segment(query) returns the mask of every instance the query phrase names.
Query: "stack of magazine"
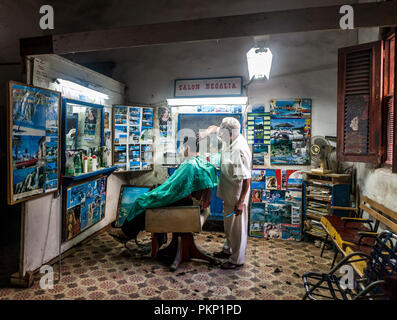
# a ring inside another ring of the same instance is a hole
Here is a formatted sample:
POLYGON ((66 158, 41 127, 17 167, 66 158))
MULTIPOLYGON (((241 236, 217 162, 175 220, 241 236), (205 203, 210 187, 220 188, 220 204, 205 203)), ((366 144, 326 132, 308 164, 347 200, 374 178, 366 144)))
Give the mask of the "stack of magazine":
POLYGON ((307 195, 308 195, 319 200, 327 201, 332 199, 332 196, 329 189, 325 187, 326 188, 322 188, 317 186, 308 186, 307 189, 307 195))
POLYGON ((321 201, 310 200, 312 201, 308 202, 306 210, 307 214, 316 218, 321 219, 322 216, 325 215, 329 214, 329 206, 327 203, 319 202, 321 201))

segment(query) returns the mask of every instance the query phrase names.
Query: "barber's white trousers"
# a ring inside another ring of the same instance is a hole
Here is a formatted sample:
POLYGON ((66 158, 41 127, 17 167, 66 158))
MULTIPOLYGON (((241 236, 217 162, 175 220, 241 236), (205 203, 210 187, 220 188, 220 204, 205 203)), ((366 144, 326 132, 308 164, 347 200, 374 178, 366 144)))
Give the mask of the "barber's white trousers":
POLYGON ((247 241, 248 217, 248 201, 245 201, 243 208, 242 214, 237 216, 234 214, 227 218, 225 217, 234 211, 234 205, 230 206, 224 202, 223 215, 224 223, 224 227, 226 238, 223 248, 223 251, 226 253, 231 254, 229 261, 234 264, 244 264, 247 241))

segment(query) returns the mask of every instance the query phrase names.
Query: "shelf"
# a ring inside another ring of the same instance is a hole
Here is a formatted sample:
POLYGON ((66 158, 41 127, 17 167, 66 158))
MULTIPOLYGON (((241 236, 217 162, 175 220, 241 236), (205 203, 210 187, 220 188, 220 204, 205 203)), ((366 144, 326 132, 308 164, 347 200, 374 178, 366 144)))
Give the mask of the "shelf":
POLYGON ((330 182, 330 181, 325 180, 311 179, 306 181, 309 181, 307 182, 315 186, 324 187, 332 187, 336 184, 330 182))
POLYGON ((126 174, 124 173, 133 174, 142 174, 147 173, 153 171, 153 169, 149 169, 151 170, 125 170, 115 171, 112 173, 117 174, 126 174))
POLYGON ((82 174, 73 176, 62 176, 62 187, 66 189, 69 185, 75 182, 84 180, 93 177, 101 175, 106 175, 108 176, 114 172, 117 168, 116 166, 111 166, 113 167, 105 168, 96 171, 82 174))
POLYGON ((350 184, 351 178, 350 174, 344 174, 328 173, 326 174, 303 171, 302 170, 302 174, 305 174, 307 178, 304 180, 309 181, 320 181, 325 183, 329 183, 334 185, 339 184, 350 184))
POLYGON ((323 201, 331 203, 332 201, 331 199, 325 198, 320 198, 316 196, 306 195, 307 198, 316 200, 321 201, 323 201))
POLYGON ((306 212, 305 215, 306 215, 306 219, 308 218, 320 221, 322 217, 318 217, 314 215, 311 213, 306 212))

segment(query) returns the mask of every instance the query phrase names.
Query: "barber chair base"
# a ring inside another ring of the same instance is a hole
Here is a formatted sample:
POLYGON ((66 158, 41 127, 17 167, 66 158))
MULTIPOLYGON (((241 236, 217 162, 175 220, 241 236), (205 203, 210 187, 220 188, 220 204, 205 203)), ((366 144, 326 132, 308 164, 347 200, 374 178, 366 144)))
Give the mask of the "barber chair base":
POLYGON ((161 246, 163 241, 159 235, 160 234, 154 234, 152 238, 152 256, 155 256, 159 258, 172 258, 173 261, 170 267, 170 271, 176 271, 180 264, 184 261, 188 261, 192 259, 197 259, 206 261, 213 265, 217 264, 217 260, 201 252, 197 247, 194 241, 193 233, 172 233, 172 239, 170 243, 166 248, 159 250, 161 246))

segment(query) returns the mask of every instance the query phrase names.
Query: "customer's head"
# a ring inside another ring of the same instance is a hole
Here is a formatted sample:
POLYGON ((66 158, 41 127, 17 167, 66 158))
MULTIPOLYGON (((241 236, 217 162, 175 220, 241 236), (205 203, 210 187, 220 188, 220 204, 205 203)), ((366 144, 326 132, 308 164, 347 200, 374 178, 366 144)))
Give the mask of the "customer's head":
POLYGON ((228 140, 229 138, 232 142, 239 135, 241 127, 240 122, 236 119, 232 117, 227 117, 222 120, 222 122, 220 126, 220 135, 224 141, 230 141, 228 140))

